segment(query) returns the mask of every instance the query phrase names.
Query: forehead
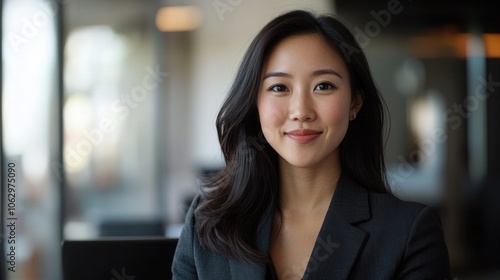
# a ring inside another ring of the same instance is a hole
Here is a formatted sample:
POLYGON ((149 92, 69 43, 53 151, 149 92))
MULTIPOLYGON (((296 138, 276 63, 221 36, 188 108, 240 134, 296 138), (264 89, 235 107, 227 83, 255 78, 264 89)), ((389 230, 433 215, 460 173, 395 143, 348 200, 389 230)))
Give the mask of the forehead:
POLYGON ((263 74, 272 71, 281 71, 294 74, 309 73, 319 69, 332 69, 340 73, 345 77, 348 77, 348 71, 344 61, 336 50, 330 46, 324 38, 316 34, 302 34, 288 37, 279 42, 273 49, 265 62, 263 74))

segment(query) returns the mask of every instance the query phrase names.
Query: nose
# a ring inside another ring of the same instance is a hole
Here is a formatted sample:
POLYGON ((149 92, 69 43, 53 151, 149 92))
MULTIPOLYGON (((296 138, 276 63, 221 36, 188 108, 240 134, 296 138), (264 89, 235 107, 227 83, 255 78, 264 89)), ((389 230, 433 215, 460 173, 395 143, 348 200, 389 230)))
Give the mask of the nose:
POLYGON ((311 94, 305 90, 294 92, 291 96, 290 102, 289 115, 290 120, 303 122, 307 122, 312 121, 316 118, 316 114, 314 108, 314 106, 311 94))

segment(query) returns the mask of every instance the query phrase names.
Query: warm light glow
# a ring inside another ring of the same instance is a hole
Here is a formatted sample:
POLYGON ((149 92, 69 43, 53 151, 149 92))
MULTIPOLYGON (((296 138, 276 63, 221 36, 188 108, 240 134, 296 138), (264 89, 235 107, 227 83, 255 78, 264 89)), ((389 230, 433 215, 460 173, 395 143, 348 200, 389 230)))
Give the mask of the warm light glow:
POLYGON ((466 50, 468 34, 464 33, 457 33, 453 34, 446 33, 442 34, 431 34, 427 35, 416 36, 410 39, 410 51, 418 57, 462 57, 462 58, 467 56, 467 48, 466 50))
MULTIPOLYGON (((436 32, 413 37, 410 40, 410 49, 413 54, 418 57, 459 57, 464 58, 468 56, 477 56, 476 51, 468 49, 467 42, 470 38, 471 34, 467 33, 449 32, 438 32, 439 30, 436 32)), ((485 51, 484 55, 488 58, 500 58, 500 34, 496 33, 486 33, 482 35, 485 51)))
POLYGON ((496 33, 485 33, 487 34, 483 34, 484 42, 485 43, 486 55, 489 58, 500 58, 500 34, 496 33))
POLYGON ((159 30, 165 32, 172 32, 187 31, 192 30, 197 28, 200 23, 201 19, 201 14, 198 8, 194 6, 172 6, 168 7, 164 7, 159 9, 156 16, 156 25, 159 30))

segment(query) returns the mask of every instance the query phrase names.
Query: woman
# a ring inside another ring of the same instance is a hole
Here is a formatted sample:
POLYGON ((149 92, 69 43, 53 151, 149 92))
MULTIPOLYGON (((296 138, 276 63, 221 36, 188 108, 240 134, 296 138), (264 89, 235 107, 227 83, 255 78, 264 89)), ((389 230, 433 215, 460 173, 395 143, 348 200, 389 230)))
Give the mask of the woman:
POLYGON ((190 208, 178 245, 172 269, 176 279, 451 279, 447 252, 439 217, 431 208, 415 203, 402 201, 387 193, 384 177, 383 140, 383 110, 381 98, 372 78, 365 56, 348 29, 336 19, 328 16, 317 17, 306 11, 292 11, 278 17, 266 25, 254 39, 245 55, 229 94, 217 118, 218 135, 227 166, 206 184, 190 208))

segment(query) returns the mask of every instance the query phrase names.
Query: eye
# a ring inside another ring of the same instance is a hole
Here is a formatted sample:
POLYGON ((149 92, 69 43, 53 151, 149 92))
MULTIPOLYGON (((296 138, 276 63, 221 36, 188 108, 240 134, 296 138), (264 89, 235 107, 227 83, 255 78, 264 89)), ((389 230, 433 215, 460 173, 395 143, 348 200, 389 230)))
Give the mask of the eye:
POLYGON ((331 90, 336 88, 335 86, 329 83, 324 82, 319 84, 315 87, 315 90, 324 91, 331 90))
POLYGON ((272 86, 269 89, 269 90, 277 92, 284 92, 288 90, 287 87, 281 84, 276 84, 272 86))

